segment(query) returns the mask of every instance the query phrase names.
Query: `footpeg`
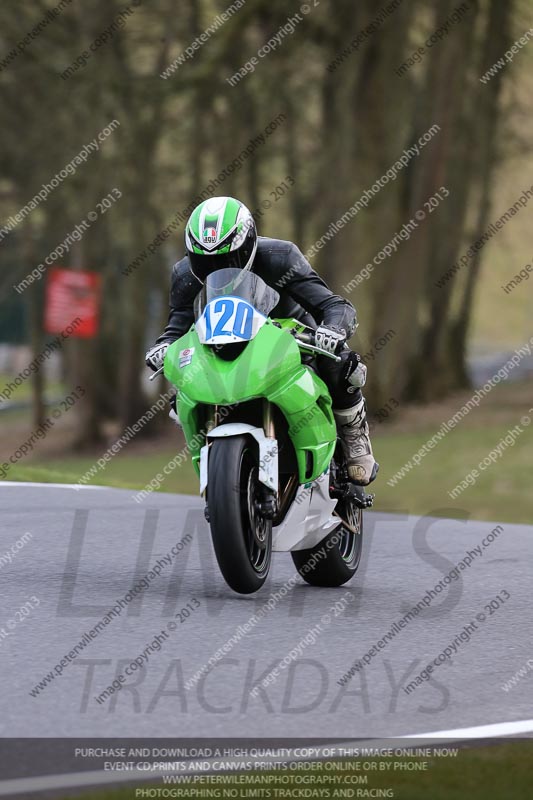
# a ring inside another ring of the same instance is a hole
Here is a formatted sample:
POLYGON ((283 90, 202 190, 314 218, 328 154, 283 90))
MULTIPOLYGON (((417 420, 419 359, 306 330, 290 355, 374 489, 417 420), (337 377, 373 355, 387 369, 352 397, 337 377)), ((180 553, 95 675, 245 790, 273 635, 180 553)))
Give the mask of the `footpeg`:
POLYGON ((341 488, 334 486, 330 486, 330 497, 334 499, 343 500, 352 500, 360 509, 368 508, 373 505, 375 494, 366 494, 364 487, 350 482, 341 488))
POLYGON ((351 497, 357 506, 363 509, 368 508, 373 506, 375 494, 368 494, 365 492, 364 487, 351 483, 348 492, 348 496, 351 497))
POLYGON ((362 486, 357 486, 353 485, 353 491, 350 493, 352 496, 355 504, 361 508, 371 508, 374 504, 374 500, 375 494, 367 494, 362 486))

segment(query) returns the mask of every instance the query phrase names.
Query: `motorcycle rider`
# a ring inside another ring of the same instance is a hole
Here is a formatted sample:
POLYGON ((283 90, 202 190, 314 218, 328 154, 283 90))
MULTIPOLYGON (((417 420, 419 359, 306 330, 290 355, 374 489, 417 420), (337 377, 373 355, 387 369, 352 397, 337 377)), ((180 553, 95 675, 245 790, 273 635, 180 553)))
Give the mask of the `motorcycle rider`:
POLYGON ((228 197, 214 197, 199 204, 190 216, 185 232, 186 256, 174 265, 171 280, 169 320, 164 331, 146 355, 146 364, 155 371, 161 368, 169 345, 186 333, 194 322, 193 302, 210 272, 231 267, 254 272, 279 293, 280 300, 270 316, 281 318, 295 318, 316 330, 316 345, 341 357, 341 363, 323 356, 316 359, 318 372, 328 387, 333 401, 333 411, 346 460, 350 479, 358 485, 367 485, 375 479, 379 466, 373 456, 366 413, 366 405, 361 390, 366 378, 366 369, 358 355, 344 346, 357 327, 355 310, 351 303, 331 291, 294 244, 287 241, 258 236, 255 222, 248 208, 238 200, 228 197))

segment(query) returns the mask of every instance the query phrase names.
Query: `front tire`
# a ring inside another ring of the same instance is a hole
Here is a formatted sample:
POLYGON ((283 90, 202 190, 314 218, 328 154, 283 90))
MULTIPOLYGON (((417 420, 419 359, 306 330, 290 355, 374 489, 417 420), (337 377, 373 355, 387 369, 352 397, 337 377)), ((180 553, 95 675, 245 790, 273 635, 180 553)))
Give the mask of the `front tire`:
POLYGON ((343 525, 333 531, 314 548, 291 551, 293 561, 299 573, 304 580, 311 585, 325 587, 334 587, 342 585, 351 579, 357 570, 361 559, 363 539, 363 511, 351 500, 340 500, 336 509, 337 513, 358 532, 354 533, 343 525), (325 557, 317 555, 319 551, 325 552, 325 557))
POLYGON ((209 464, 208 505, 212 540, 218 565, 227 584, 235 591, 242 594, 250 594, 261 588, 267 577, 270 568, 272 549, 272 521, 262 517, 257 507, 260 497, 259 469, 257 450, 246 435, 215 439, 210 449, 209 464))

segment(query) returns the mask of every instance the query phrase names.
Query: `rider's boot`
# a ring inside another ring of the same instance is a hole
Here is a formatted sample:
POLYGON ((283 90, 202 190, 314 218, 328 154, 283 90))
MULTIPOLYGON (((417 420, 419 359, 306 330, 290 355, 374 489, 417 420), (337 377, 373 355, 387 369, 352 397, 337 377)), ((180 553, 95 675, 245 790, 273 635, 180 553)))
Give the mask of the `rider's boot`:
POLYGON ((345 409, 334 409, 333 411, 348 469, 349 478, 358 485, 367 485, 375 479, 380 465, 375 461, 369 436, 369 429, 366 414, 366 406, 363 397, 355 406, 345 409))

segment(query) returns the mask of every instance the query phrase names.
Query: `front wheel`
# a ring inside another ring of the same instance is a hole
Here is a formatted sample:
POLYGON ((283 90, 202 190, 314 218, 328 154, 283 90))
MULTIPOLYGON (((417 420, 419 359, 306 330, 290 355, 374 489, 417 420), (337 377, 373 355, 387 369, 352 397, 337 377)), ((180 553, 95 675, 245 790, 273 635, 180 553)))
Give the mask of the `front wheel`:
POLYGON ((265 581, 270 567, 272 550, 272 520, 265 519, 260 513, 261 487, 258 478, 259 469, 257 449, 245 435, 225 438, 215 439, 210 449, 209 462, 208 504, 212 540, 218 564, 224 578, 229 586, 238 593, 247 594, 257 591, 265 581))
POLYGON ((315 547, 309 549, 290 551, 293 561, 302 578, 308 583, 315 586, 328 587, 340 586, 350 580, 358 569, 362 552, 363 530, 363 510, 357 506, 352 499, 338 501, 336 511, 350 526, 342 525, 332 532, 315 547))

